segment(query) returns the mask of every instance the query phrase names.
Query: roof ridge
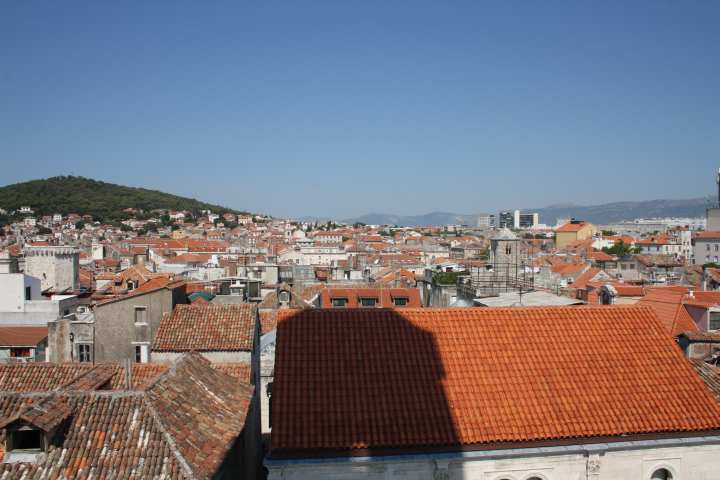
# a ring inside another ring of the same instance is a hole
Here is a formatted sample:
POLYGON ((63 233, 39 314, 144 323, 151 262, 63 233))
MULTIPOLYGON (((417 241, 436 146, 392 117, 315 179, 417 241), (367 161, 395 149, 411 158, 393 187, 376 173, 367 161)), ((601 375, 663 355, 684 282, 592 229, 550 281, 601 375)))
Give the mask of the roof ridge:
POLYGON ((163 438, 167 443, 169 449, 178 462, 184 474, 187 478, 197 478, 189 463, 184 457, 180 451, 173 437, 165 427, 160 416, 146 392, 141 392, 143 405, 147 408, 156 426, 162 434, 163 438))

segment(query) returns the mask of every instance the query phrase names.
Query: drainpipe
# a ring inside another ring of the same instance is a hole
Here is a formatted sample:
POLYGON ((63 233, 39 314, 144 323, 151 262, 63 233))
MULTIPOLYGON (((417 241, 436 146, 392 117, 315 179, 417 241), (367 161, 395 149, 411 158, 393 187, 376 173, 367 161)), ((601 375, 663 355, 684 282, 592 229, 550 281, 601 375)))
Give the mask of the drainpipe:
POLYGON ((601 457, 602 453, 595 451, 587 451, 586 472, 586 480, 600 480, 601 457))

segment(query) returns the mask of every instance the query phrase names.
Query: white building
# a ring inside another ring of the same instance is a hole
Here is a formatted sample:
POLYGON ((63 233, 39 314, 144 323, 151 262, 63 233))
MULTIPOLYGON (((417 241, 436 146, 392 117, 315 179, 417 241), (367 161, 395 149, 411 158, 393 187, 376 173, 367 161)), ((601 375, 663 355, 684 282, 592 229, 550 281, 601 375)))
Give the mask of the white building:
POLYGON ((720 231, 708 231, 704 232, 697 232, 693 239, 693 263, 701 265, 707 263, 720 263, 720 231))
POLYGON ((340 243, 343 241, 343 237, 341 233, 331 232, 326 232, 322 231, 320 232, 316 232, 313 236, 314 241, 319 244, 328 243, 340 243))
POLYGON ((657 255, 669 255, 680 256, 683 250, 683 246, 680 239, 673 238, 667 235, 658 235, 636 241, 636 246, 640 246, 642 254, 657 255))

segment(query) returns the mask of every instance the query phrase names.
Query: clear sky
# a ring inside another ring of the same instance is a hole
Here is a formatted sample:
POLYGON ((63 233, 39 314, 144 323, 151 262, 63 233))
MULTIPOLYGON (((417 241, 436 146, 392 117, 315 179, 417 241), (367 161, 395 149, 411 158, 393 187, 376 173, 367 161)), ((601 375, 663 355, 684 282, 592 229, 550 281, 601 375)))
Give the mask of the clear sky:
POLYGON ((271 1, 57 1, 3 0, 0 11, 0 184, 70 173, 135 186, 144 186, 274 215, 347 217, 374 211, 409 215, 441 210, 468 213, 569 202, 587 204, 618 200, 698 197, 714 191, 713 172, 720 164, 720 1, 445 1, 345 0, 271 1))

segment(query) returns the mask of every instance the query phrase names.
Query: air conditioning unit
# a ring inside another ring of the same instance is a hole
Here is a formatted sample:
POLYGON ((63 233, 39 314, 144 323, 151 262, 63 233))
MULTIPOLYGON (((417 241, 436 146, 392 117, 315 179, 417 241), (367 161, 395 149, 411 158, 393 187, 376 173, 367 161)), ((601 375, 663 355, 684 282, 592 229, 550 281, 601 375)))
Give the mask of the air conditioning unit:
POLYGON ((82 314, 90 312, 87 306, 78 306, 76 312, 78 313, 82 313, 82 314))

